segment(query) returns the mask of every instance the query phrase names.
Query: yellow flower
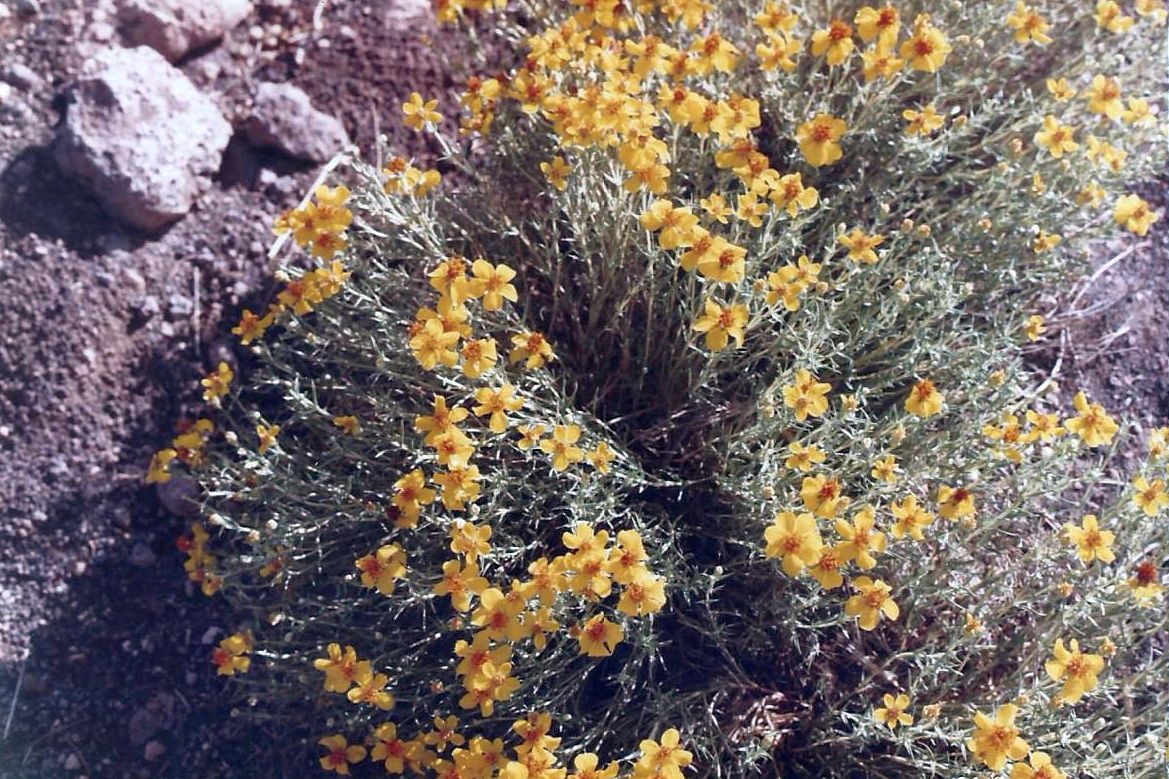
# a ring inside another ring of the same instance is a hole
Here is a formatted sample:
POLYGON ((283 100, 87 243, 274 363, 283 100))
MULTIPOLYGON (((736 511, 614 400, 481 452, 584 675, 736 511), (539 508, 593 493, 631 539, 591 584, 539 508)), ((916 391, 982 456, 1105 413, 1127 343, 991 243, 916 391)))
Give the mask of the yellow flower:
POLYGON ((796 69, 797 63, 794 57, 799 54, 803 46, 799 39, 780 33, 768 32, 765 43, 756 44, 755 53, 760 62, 760 68, 765 71, 772 71, 778 68, 790 73, 796 69))
POLYGON ((628 582, 624 583, 617 607, 618 611, 629 616, 642 616, 660 611, 666 601, 663 580, 643 568, 635 568, 630 575, 628 582))
POLYGON ((581 431, 579 426, 574 424, 553 426, 552 438, 540 441, 541 449, 552 456, 552 465, 554 470, 559 471, 566 470, 570 464, 579 462, 584 459, 584 452, 579 448, 575 446, 580 437, 581 431))
POLYGON ((825 454, 820 448, 813 444, 806 447, 797 442, 792 442, 789 446, 789 456, 785 459, 784 466, 802 472, 810 471, 814 464, 825 462, 825 454))
POLYGON ((964 617, 964 632, 968 635, 974 636, 982 632, 983 626, 981 622, 974 614, 967 612, 964 617))
POLYGON ((457 520, 451 525, 450 532, 451 542, 450 547, 451 551, 464 557, 469 564, 475 562, 479 556, 489 553, 491 548, 489 540, 492 534, 492 530, 490 526, 476 524, 462 520, 457 520))
POLYGON ((875 709, 873 713, 876 721, 887 726, 890 730, 894 730, 898 725, 910 726, 914 720, 913 716, 908 714, 906 710, 910 704, 910 700, 907 694, 899 694, 895 697, 890 694, 883 694, 884 707, 875 709))
POLYGON ((521 332, 512 336, 513 349, 509 353, 509 363, 513 364, 526 359, 525 368, 530 370, 542 367, 546 361, 555 360, 556 358, 551 346, 543 335, 537 332, 521 332))
POLYGON ((1019 707, 1011 703, 1000 706, 997 710, 993 719, 978 710, 974 715, 974 732, 966 742, 967 747, 974 756, 993 771, 1000 771, 1006 764, 1007 760, 1021 760, 1027 755, 1029 748, 1027 744, 1019 735, 1019 731, 1014 722, 1019 707))
POLYGON ((823 543, 813 514, 805 512, 798 515, 790 511, 776 512, 772 524, 764 530, 765 556, 781 560, 781 567, 788 576, 797 577, 804 568, 817 562, 820 556, 823 543))
POLYGON ((405 758, 409 747, 398 735, 396 725, 390 721, 378 726, 373 734, 374 745, 370 755, 373 760, 382 761, 386 774, 401 774, 405 772, 406 762, 405 758))
POLYGON ((603 768, 599 768, 599 757, 593 753, 583 753, 576 756, 573 761, 573 766, 576 770, 568 775, 567 779, 616 779, 620 766, 615 760, 603 768))
POLYGON ((1052 79, 1050 78, 1046 80, 1046 87, 1049 93, 1057 102, 1063 102, 1074 98, 1077 94, 1075 90, 1071 88, 1066 78, 1052 79))
POLYGON ((248 309, 244 309, 238 324, 230 331, 239 337, 242 345, 247 345, 261 338, 274 321, 276 315, 271 308, 265 316, 259 317, 248 309))
POLYGON ((1149 459, 1154 461, 1162 458, 1169 454, 1169 427, 1161 427, 1151 430, 1147 438, 1148 454, 1149 459))
POLYGON ((709 250, 697 263, 697 270, 703 277, 716 282, 737 283, 743 279, 745 272, 745 263, 746 249, 733 244, 720 237, 715 237, 709 250))
POLYGON ((886 43, 879 41, 876 45, 862 52, 862 73, 866 84, 878 78, 892 79, 900 72, 904 65, 904 60, 897 56, 892 48, 892 43, 886 43))
POLYGON ((439 364, 449 367, 454 366, 458 360, 458 356, 454 349, 461 335, 456 331, 445 331, 440 319, 430 319, 410 337, 408 344, 415 358, 424 370, 432 370, 439 364))
POLYGON ((810 209, 818 203, 818 191, 813 187, 806 187, 802 181, 802 174, 797 172, 781 176, 771 188, 769 197, 776 208, 787 212, 789 216, 794 218, 800 210, 810 209))
POLYGON ((579 628, 578 639, 581 653, 591 657, 603 657, 611 655, 614 649, 623 639, 623 631, 621 626, 608 620, 600 613, 590 618, 579 628))
POLYGON ((1032 249, 1038 254, 1052 250, 1062 241, 1061 236, 1057 234, 1050 234, 1045 231, 1040 229, 1032 244, 1032 249))
POLYGON ((768 207, 765 202, 760 201, 754 191, 738 196, 736 216, 740 219, 745 221, 753 227, 758 228, 762 226, 762 219, 768 212, 768 207))
POLYGON ((520 434, 520 439, 517 443, 518 447, 523 450, 528 450, 537 444, 546 430, 545 426, 540 424, 522 425, 517 427, 517 430, 520 434))
POLYGON ((1053 652, 1053 657, 1045 662, 1045 670, 1053 681, 1064 680, 1060 694, 1065 702, 1071 704, 1076 702, 1087 692, 1095 688, 1098 682, 1097 676, 1104 667, 1104 659, 1099 655, 1081 653, 1078 641, 1072 638, 1070 642, 1070 651, 1065 647, 1062 639, 1057 639, 1053 652))
POLYGON ((728 74, 734 70, 737 58, 740 54, 739 50, 730 42, 726 40, 717 32, 712 32, 704 37, 695 41, 689 50, 695 55, 692 59, 696 74, 705 75, 713 70, 728 74))
POLYGON ((847 562, 842 551, 843 543, 835 546, 825 545, 821 547, 820 552, 815 561, 808 570, 811 575, 823 589, 830 590, 841 586, 844 580, 839 568, 847 562))
POLYGON ((941 411, 944 399, 943 395, 938 391, 932 381, 928 379, 920 379, 912 388, 905 402, 904 406, 906 411, 918 417, 926 418, 935 415, 941 411))
POLYGON ((839 19, 832 19, 828 28, 816 31, 813 35, 811 41, 811 51, 814 56, 826 55, 826 61, 831 66, 839 65, 847 59, 854 49, 854 43, 852 38, 853 30, 849 24, 839 19))
POLYGON ((483 308, 487 311, 501 310, 505 299, 513 303, 518 300, 517 289, 509 282, 516 277, 516 271, 505 264, 493 265, 480 257, 472 263, 472 278, 469 282, 471 296, 482 299, 483 308))
POLYGON ((1024 333, 1030 342, 1037 342, 1046 330, 1044 323, 1045 321, 1042 315, 1035 314, 1028 317, 1024 326, 1024 333))
POLYGON ((336 643, 332 643, 327 646, 327 657, 314 659, 313 663, 314 667, 325 674, 324 689, 329 692, 346 693, 355 680, 370 673, 370 663, 366 661, 359 661, 356 654, 356 650, 351 646, 346 646, 343 652, 340 645, 336 643))
POLYGON ((171 462, 176 458, 178 454, 176 450, 172 448, 164 448, 154 453, 148 467, 148 469, 145 479, 145 483, 165 483, 171 479, 170 468, 171 462))
POLYGON ((946 486, 940 486, 937 495, 939 513, 944 519, 955 520, 972 516, 975 512, 974 496, 970 490, 961 487, 957 488, 946 486))
POLYGON ((1048 754, 1043 752, 1034 751, 1029 754, 1029 765, 1022 763, 1015 764, 1010 775, 1010 779, 1066 779, 1066 775, 1053 765, 1048 754))
POLYGON ((793 410, 796 420, 802 422, 810 416, 815 417, 821 417, 828 409, 829 405, 827 396, 831 389, 831 384, 817 381, 813 375, 805 369, 797 369, 793 383, 783 387, 783 394, 785 405, 793 410))
POLYGON ((373 706, 384 711, 392 709, 395 704, 394 696, 384 689, 389 680, 386 674, 368 672, 354 680, 356 685, 347 691, 347 697, 353 704, 362 703, 373 706))
POLYGON ((567 177, 571 171, 571 169, 565 159, 560 156, 556 156, 551 161, 540 162, 540 169, 550 184, 558 190, 562 191, 566 189, 567 181, 567 177))
POLYGON ((872 553, 883 553, 886 547, 886 536, 874 528, 874 509, 870 506, 864 506, 854 516, 851 524, 842 518, 836 519, 834 526, 837 533, 843 540, 838 546, 842 559, 854 561, 859 568, 865 571, 876 566, 876 560, 872 553))
POLYGON ((320 765, 324 770, 342 775, 349 775, 349 765, 358 763, 365 759, 367 752, 364 747, 357 745, 349 745, 347 740, 342 734, 336 734, 319 739, 317 743, 327 749, 327 754, 319 759, 320 765))
POLYGON ((1097 559, 1104 563, 1110 563, 1116 558, 1111 548, 1115 538, 1114 533, 1099 528, 1097 516, 1090 514, 1083 516, 1080 527, 1070 524, 1065 524, 1063 530, 1066 541, 1077 547, 1077 552, 1082 562, 1086 565, 1097 559))
POLYGON ((857 32, 862 41, 868 42, 876 38, 881 44, 892 45, 897 38, 901 25, 899 13, 891 4, 886 3, 884 7, 878 9, 868 6, 863 6, 857 11, 854 21, 857 27, 857 32))
POLYGON ((1074 406, 1079 416, 1065 420, 1065 427, 1070 431, 1078 435, 1089 446, 1095 447, 1109 443, 1119 428, 1117 424, 1098 403, 1089 403, 1085 394, 1081 391, 1074 396, 1074 406))
POLYGON ((877 234, 867 235, 859 228, 854 228, 849 232, 838 237, 837 241, 848 249, 848 259, 866 264, 875 264, 879 258, 874 249, 885 241, 884 236, 877 234))
POLYGON ((515 387, 510 384, 504 384, 497 389, 487 388, 481 388, 475 391, 475 400, 480 404, 471 409, 476 416, 490 415, 489 428, 492 432, 499 434, 505 431, 508 423, 506 412, 519 410, 524 404, 523 399, 515 396, 515 387))
POLYGON ((496 364, 498 357, 496 341, 492 338, 467 340, 459 352, 462 359, 461 368, 463 375, 473 379, 478 378, 491 369, 496 364))
POLYGON ((242 633, 236 633, 226 637, 220 641, 217 648, 212 651, 211 662, 216 666, 217 675, 232 676, 238 673, 246 673, 250 667, 250 658, 244 656, 252 650, 252 637, 250 631, 242 633))
POLYGON ((440 472, 433 475, 433 481, 441 487, 440 497, 444 507, 449 510, 464 510, 466 501, 475 501, 481 492, 478 482, 481 473, 476 465, 459 466, 452 463, 448 467, 446 472, 440 472))
POLYGON ((1146 607, 1151 606, 1162 597, 1165 587, 1160 584, 1157 563, 1151 559, 1141 561, 1135 566, 1134 574, 1125 581, 1125 583, 1139 606, 1146 607))
POLYGON ((847 615, 857 617, 859 626, 862 630, 869 631, 875 628, 881 616, 895 621, 899 615, 899 608, 891 596, 891 588, 882 580, 873 580, 867 576, 859 576, 851 583, 856 593, 845 602, 845 611, 847 615))
POLYGON ((442 115, 435 110, 438 103, 437 99, 432 99, 428 101, 424 101, 420 94, 412 91, 407 102, 403 103, 402 108, 405 125, 419 132, 427 125, 436 125, 443 120, 442 115))
POLYGON ((1133 194, 1126 194, 1117 201, 1113 215, 1116 222, 1133 233, 1141 237, 1146 236, 1152 224, 1158 220, 1158 216, 1150 207, 1148 203, 1138 196, 1133 194))
POLYGON ((501 641, 505 636, 507 631, 517 620, 523 604, 507 597, 499 588, 489 587, 481 592, 479 596, 480 602, 471 615, 471 623, 487 634, 488 638, 494 641, 501 641))
POLYGON ((606 442, 600 441, 595 448, 585 453, 586 460, 601 474, 607 474, 610 470, 610 464, 616 457, 616 453, 610 448, 606 442))
POLYGON ((394 592, 396 580, 403 577, 406 572, 406 554, 398 544, 388 544, 377 549, 375 553, 360 558, 355 561, 355 566, 361 573, 361 584, 367 588, 376 588, 381 595, 390 595, 394 592))
POLYGON ((798 20, 798 15, 790 11, 786 3, 782 1, 769 0, 765 4, 763 10, 753 18, 754 23, 763 30, 767 31, 774 30, 789 32, 794 28, 798 20))
POLYGON ((203 388, 203 400, 209 402, 214 402, 228 394, 230 390, 230 385, 234 378, 234 373, 226 362, 220 361, 215 371, 204 377, 200 382, 203 388))
POLYGON ((470 609, 471 597, 485 592, 488 587, 487 580, 479 575, 479 569, 477 563, 469 562, 464 566, 459 560, 451 560, 444 563, 442 567, 442 579, 431 589, 434 594, 439 596, 450 595, 452 608, 460 612, 465 612, 470 609))
POLYGON ((932 104, 925 106, 921 111, 907 109, 902 112, 902 117, 908 122, 904 133, 911 135, 928 136, 944 125, 944 117, 936 112, 932 104))
POLYGON ((1167 11, 1163 0, 1136 0, 1134 7, 1137 13, 1143 17, 1150 17, 1158 23, 1164 23, 1169 15, 1169 11, 1167 11))
POLYGON ((1154 517, 1169 505, 1169 495, 1166 491, 1165 482, 1159 478, 1149 482, 1144 476, 1137 476, 1133 482, 1134 493, 1132 499, 1133 504, 1142 510, 1147 517, 1154 517))
POLYGON ((1050 25, 1040 14, 1021 0, 1017 0, 1014 11, 1006 17, 1007 24, 1014 32, 1014 41, 1021 43, 1033 42, 1039 45, 1046 45, 1053 40, 1046 34, 1050 25))
POLYGON ((900 47, 900 56, 909 62, 911 69, 930 73, 935 72, 941 68, 952 49, 943 33, 928 23, 929 15, 921 14, 915 19, 912 33, 909 39, 903 42, 900 47))
POLYGON ((1088 107, 1090 111, 1113 120, 1121 119, 1124 110, 1119 83, 1113 79, 1100 75, 1095 75, 1084 96, 1088 99, 1088 107))
POLYGON ((1053 116, 1047 114, 1043 121, 1043 129, 1035 134, 1033 140, 1039 146, 1045 149, 1055 158, 1061 158, 1065 152, 1072 152, 1078 150, 1080 145, 1073 140, 1074 130, 1071 126, 1063 125, 1053 116))
POLYGON ((1155 124, 1155 119, 1150 110, 1149 104, 1147 100, 1141 98, 1129 97, 1126 102, 1127 106, 1121 117, 1122 121, 1127 124, 1138 125, 1155 124))
POLYGON ((276 442, 280 429, 279 425, 266 426, 262 424, 256 424, 256 430, 258 441, 258 449, 261 454, 266 453, 269 448, 276 442))
POLYGON ((641 754, 633 769, 633 776, 639 779, 683 779, 682 769, 690 765, 692 761, 692 753, 680 747, 680 734, 676 729, 670 728, 661 733, 660 742, 648 739, 640 742, 639 747, 641 754))
POLYGON ((716 192, 698 201, 701 208, 716 221, 725 225, 728 221, 728 217, 734 212, 727 205, 724 197, 720 194, 716 192))
POLYGON ((870 474, 872 478, 890 484, 896 483, 898 466, 895 456, 887 454, 874 462, 870 474))
POLYGON ((738 346, 742 346, 745 336, 745 330, 748 319, 748 312, 745 304, 732 304, 725 307, 709 299, 704 302, 704 313, 695 319, 691 329, 705 334, 705 346, 712 351, 719 351, 725 348, 732 337, 738 346))
POLYGON ((819 475, 811 477, 805 477, 802 482, 800 493, 801 499, 807 508, 819 516, 831 519, 842 505, 847 505, 848 499, 841 496, 841 485, 834 478, 819 475))
POLYGON ((801 153, 809 164, 816 167, 832 164, 840 159, 844 153, 837 142, 848 128, 843 120, 824 114, 818 114, 811 120, 804 123, 797 128, 796 137, 801 153))
POLYGON ((1098 27, 1118 35, 1127 32, 1133 25, 1135 21, 1132 17, 1123 14, 1119 5, 1115 0, 1098 0, 1096 8, 1095 17, 1098 27))
POLYGON ((919 505, 915 496, 909 494, 900 502, 892 503, 890 507, 896 520, 889 530, 894 538, 901 538, 907 535, 915 540, 921 541, 925 539, 921 530, 934 522, 934 516, 919 505))

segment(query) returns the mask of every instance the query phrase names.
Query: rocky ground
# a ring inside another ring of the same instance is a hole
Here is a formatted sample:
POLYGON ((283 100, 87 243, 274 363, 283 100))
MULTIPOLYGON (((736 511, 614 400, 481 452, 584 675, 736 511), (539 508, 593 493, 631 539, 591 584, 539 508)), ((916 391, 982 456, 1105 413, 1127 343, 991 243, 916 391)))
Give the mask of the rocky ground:
MULTIPOLYGON (((262 307, 269 293, 268 226, 278 212, 296 202, 330 153, 349 139, 369 153, 378 127, 402 153, 428 155, 397 123, 398 107, 411 90, 437 96, 451 93, 461 54, 428 21, 426 0, 314 3, 291 0, 120 0, 0 0, 0 517, 0 778, 301 776, 300 744, 274 742, 262 726, 232 718, 232 707, 206 658, 231 619, 217 599, 206 599, 185 582, 174 540, 183 525, 141 481, 150 453, 168 439, 174 422, 197 411, 195 382, 231 348, 229 329, 243 304, 262 307)), ((1034 358, 1043 366, 1057 365, 1063 387, 1084 386, 1112 410, 1143 426, 1169 421, 1169 264, 1163 219, 1151 237, 1110 265, 1131 243, 1102 245, 1094 266, 1102 271, 1072 306, 1077 312, 1034 358)), ((1163 184, 1146 194, 1164 211, 1163 184)))
POLYGON ((370 153, 376 125, 401 153, 424 155, 395 121, 410 90, 446 95, 453 89, 451 44, 435 34, 427 2, 311 3, 270 0, 88 2, 84 0, 0 0, 0 437, 0 734, 0 777, 225 776, 272 776, 297 775, 303 766, 282 764, 288 749, 230 717, 231 706, 205 658, 228 622, 222 606, 186 585, 174 541, 183 525, 141 481, 150 453, 169 438, 174 422, 197 411, 196 380, 231 347, 228 332, 242 304, 263 305, 270 293, 269 226, 276 214, 297 202, 326 158, 350 138, 370 153))

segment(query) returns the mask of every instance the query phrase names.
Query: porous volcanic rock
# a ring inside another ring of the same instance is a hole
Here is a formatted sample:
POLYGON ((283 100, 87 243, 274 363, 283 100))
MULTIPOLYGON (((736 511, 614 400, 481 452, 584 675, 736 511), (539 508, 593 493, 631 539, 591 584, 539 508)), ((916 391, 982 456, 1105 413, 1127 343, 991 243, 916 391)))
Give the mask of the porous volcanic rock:
POLYGON ((254 146, 275 148, 292 157, 311 162, 325 162, 350 142, 344 127, 338 119, 313 107, 308 95, 292 84, 265 82, 257 87, 252 111, 243 128, 248 141, 254 146))
POLYGON ((121 0, 118 10, 118 17, 124 39, 132 46, 144 45, 155 49, 171 62, 176 62, 194 49, 198 49, 218 40, 251 13, 253 4, 248 0, 121 0))
POLYGON ((186 76, 150 47, 105 50, 83 64, 54 146, 54 156, 62 171, 83 181, 110 214, 126 223, 146 231, 156 231, 185 215, 210 185, 231 135, 231 127, 212 99, 199 92, 186 76))

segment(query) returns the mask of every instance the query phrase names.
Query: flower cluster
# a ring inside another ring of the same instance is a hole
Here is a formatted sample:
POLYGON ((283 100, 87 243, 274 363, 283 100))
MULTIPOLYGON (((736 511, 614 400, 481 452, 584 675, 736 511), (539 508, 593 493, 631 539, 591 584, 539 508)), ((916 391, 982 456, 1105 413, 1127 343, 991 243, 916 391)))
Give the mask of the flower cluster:
POLYGON ((677 779, 692 761, 711 775, 869 776, 968 775, 979 765, 1020 777, 1060 778, 1060 765, 1103 776, 1143 771, 1164 733, 1163 642, 1163 582, 1168 430, 1153 431, 1139 469, 1116 479, 1128 431, 1118 398, 1065 397, 1031 360, 1069 320, 1060 291, 1089 241, 1110 229, 1135 245, 1164 226, 1132 183, 1157 168, 1163 101, 1148 89, 1162 5, 1154 0, 1081 4, 1015 0, 974 3, 820 5, 769 0, 535 0, 525 5, 447 0, 434 4, 438 20, 464 26, 490 72, 458 73, 459 95, 410 93, 399 118, 442 159, 426 166, 402 149, 375 167, 346 154, 331 168, 345 185, 323 185, 276 225, 310 256, 262 317, 246 311, 235 332, 249 353, 246 370, 220 364, 201 383, 210 411, 152 461, 147 480, 165 482, 177 460, 196 477, 212 539, 197 523, 187 570, 208 591, 225 588, 245 629, 221 642, 214 663, 225 677, 246 671, 254 642, 264 660, 242 680, 258 701, 325 715, 323 769, 486 779, 613 779, 624 769, 599 754, 639 755, 623 770, 636 779, 677 779), (494 56, 493 45, 518 47, 514 58, 494 56))

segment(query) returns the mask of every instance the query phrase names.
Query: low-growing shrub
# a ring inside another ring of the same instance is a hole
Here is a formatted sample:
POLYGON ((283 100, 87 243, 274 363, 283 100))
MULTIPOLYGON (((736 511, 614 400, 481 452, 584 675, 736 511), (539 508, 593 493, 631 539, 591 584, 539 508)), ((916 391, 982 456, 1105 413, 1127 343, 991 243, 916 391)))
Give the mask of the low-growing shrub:
POLYGON ((1157 214, 1124 186, 1164 164, 1155 94, 1166 14, 1158 1, 936 2, 864 7, 859 3, 666 0, 435 4, 440 19, 516 41, 523 65, 497 74, 483 55, 458 104, 413 95, 402 120, 438 143, 446 176, 380 149, 376 165, 351 154, 275 229, 313 259, 290 265, 276 303, 239 321, 243 367, 221 366, 202 383, 212 410, 155 457, 149 480, 168 480, 177 461, 201 486, 203 516, 183 542, 192 579, 236 605, 241 625, 212 659, 239 687, 242 713, 316 730, 326 770, 470 777, 613 777, 632 758, 635 777, 782 775, 850 777, 974 776, 1009 770, 1012 777, 1149 776, 1165 772, 1166 622, 1162 596, 1167 429, 1152 432, 1140 472, 1119 478, 1109 456, 1128 435, 1095 397, 1061 408, 1055 383, 1025 368, 1023 346, 1058 333, 1062 291, 1082 268, 1090 241, 1119 228, 1144 237, 1157 214))

